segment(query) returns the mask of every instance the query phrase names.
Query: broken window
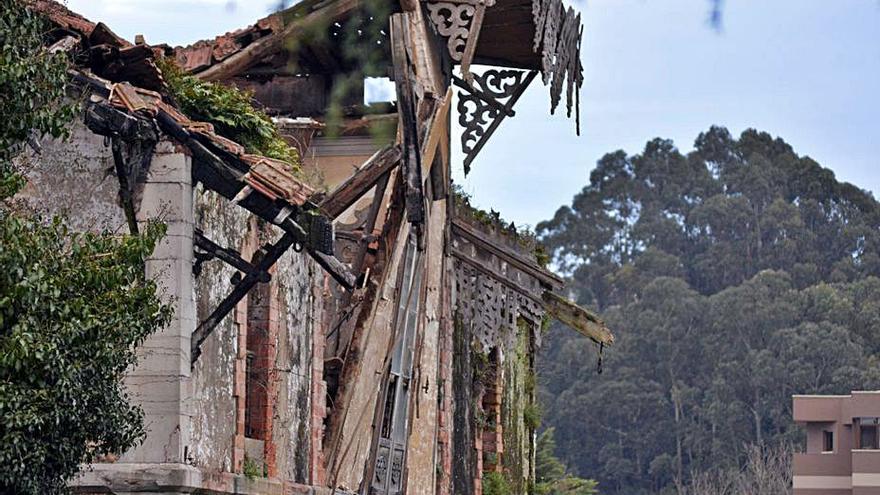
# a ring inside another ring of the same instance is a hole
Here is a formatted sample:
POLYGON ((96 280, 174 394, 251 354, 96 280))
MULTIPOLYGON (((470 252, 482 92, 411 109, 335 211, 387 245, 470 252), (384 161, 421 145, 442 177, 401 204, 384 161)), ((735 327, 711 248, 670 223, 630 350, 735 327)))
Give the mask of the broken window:
POLYGON ((247 438, 265 441, 271 436, 271 416, 269 396, 269 377, 274 357, 270 355, 271 345, 269 327, 270 323, 269 284, 261 283, 252 289, 247 298, 248 308, 247 337, 246 386, 245 417, 245 434, 247 438))
POLYGON ((370 493, 377 495, 395 494, 402 493, 408 431, 408 408, 410 400, 414 344, 419 318, 423 267, 421 256, 417 248, 415 235, 410 235, 406 248, 403 263, 397 309, 394 326, 395 343, 381 401, 380 417, 377 422, 379 426, 379 433, 370 493))
POLYGON ((483 473, 494 472, 501 472, 502 468, 501 457, 503 452, 502 427, 502 402, 503 392, 501 350, 496 347, 488 354, 485 366, 480 372, 479 380, 482 390, 481 409, 478 413, 477 423, 481 428, 479 434, 482 456, 483 473))
POLYGON ((387 77, 366 77, 364 80, 364 104, 369 105, 373 103, 377 103, 392 102, 396 101, 396 96, 394 83, 387 77))

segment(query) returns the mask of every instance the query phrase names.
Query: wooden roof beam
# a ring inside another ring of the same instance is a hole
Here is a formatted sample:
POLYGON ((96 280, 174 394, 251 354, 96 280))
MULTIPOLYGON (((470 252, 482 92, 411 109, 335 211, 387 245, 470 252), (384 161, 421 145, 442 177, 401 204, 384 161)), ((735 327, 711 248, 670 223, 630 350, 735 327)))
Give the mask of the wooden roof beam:
POLYGON ((490 238, 482 232, 463 221, 457 218, 452 220, 452 226, 455 232, 479 248, 490 252, 531 276, 537 279, 547 287, 559 289, 563 286, 563 281, 559 277, 545 269, 541 268, 535 261, 528 259, 524 256, 490 238))
POLYGON ((400 162, 402 155, 400 145, 390 145, 377 152, 371 157, 350 177, 319 203, 319 207, 329 218, 335 219, 378 183, 380 179, 396 166, 400 162))
POLYGON ((360 0, 339 0, 328 3, 316 2, 309 6, 312 10, 302 13, 302 17, 294 19, 281 31, 259 39, 222 61, 197 74, 198 78, 209 81, 225 80, 243 72, 277 50, 283 49, 285 41, 290 37, 301 35, 307 26, 324 19, 334 19, 349 13, 360 5, 360 0))
POLYGON ((545 310, 549 315, 583 335, 600 344, 611 345, 614 341, 614 336, 602 320, 598 316, 569 300, 550 291, 544 291, 542 297, 545 310))

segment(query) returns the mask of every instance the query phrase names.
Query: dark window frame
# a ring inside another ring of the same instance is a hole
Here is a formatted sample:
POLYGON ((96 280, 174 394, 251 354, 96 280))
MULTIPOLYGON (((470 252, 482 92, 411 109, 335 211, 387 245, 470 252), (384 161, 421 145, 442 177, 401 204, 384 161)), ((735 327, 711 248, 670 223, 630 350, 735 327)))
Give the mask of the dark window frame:
POLYGON ((834 432, 831 430, 823 430, 822 440, 823 438, 822 451, 824 453, 832 453, 835 451, 834 446, 834 432))
POLYGON ((859 450, 880 450, 880 425, 878 425, 878 418, 866 418, 859 418, 858 447, 859 450))

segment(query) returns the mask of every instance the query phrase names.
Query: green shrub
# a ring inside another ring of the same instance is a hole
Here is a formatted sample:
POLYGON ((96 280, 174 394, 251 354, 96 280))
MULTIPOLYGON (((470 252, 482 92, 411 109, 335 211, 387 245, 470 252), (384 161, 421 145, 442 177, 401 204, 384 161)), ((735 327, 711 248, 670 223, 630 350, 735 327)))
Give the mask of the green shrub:
POLYGON ((523 419, 526 426, 529 430, 534 431, 539 427, 541 422, 542 412, 539 405, 535 403, 528 403, 523 410, 523 419))
POLYGON ((513 495, 512 489, 508 480, 504 477, 502 473, 496 472, 484 473, 482 480, 482 491, 483 495, 513 495))
POLYGON ((265 477, 264 465, 261 463, 247 456, 245 456, 242 469, 242 474, 248 479, 252 481, 259 477, 265 477))
POLYGON ((39 137, 46 135, 61 137, 67 134, 67 125, 76 113, 76 105, 62 103, 66 93, 68 61, 65 54, 51 54, 44 49, 42 35, 49 30, 46 21, 28 8, 19 0, 0 2, 0 113, 3 117, 0 121, 0 198, 10 197, 23 186, 24 180, 10 162, 30 137, 39 137))
POLYGON ((299 153, 284 140, 277 127, 268 115, 254 107, 252 94, 234 87, 212 82, 203 81, 185 72, 172 60, 166 58, 157 62, 173 96, 184 113, 192 119, 212 123, 219 134, 244 146, 248 152, 285 161, 291 164, 295 172, 299 172, 301 164, 299 153))

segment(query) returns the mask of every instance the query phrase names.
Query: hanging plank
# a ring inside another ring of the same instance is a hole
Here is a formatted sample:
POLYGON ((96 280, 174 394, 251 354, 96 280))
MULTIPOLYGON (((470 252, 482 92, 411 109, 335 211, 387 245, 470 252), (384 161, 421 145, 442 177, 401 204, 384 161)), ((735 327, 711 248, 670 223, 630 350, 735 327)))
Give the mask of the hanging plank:
POLYGON ((421 152, 418 136, 418 120, 416 114, 414 78, 412 71, 412 63, 407 54, 409 39, 408 23, 406 19, 407 14, 396 14, 391 16, 391 40, 398 108, 402 131, 403 173, 407 219, 410 223, 419 224, 424 223, 425 213, 421 164, 421 152))
POLYGON ((571 301, 550 291, 544 291, 542 297, 544 304, 545 311, 557 320, 598 343, 610 346, 614 341, 614 337, 603 321, 594 314, 571 301))

